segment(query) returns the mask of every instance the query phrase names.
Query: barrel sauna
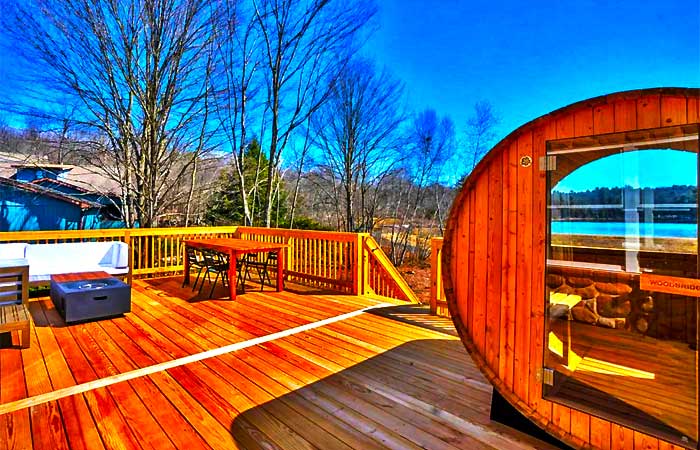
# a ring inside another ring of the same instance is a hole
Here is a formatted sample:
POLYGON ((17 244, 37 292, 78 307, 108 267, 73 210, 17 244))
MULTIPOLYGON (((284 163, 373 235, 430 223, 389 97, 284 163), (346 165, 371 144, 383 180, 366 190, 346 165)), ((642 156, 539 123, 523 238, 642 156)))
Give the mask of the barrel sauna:
POLYGON ((688 88, 656 88, 616 93, 579 102, 533 120, 508 135, 487 154, 464 183, 451 208, 443 246, 443 278, 449 310, 464 345, 497 392, 531 421, 564 443, 577 448, 661 449, 698 447, 698 244, 698 133, 700 90, 688 88))

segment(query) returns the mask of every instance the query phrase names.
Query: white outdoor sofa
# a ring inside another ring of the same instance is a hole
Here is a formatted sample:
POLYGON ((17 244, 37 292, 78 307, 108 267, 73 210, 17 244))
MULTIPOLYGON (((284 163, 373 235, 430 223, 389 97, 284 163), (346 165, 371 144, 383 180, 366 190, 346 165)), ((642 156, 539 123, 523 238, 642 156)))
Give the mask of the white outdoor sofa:
POLYGON ((128 255, 129 249, 128 244, 118 241, 110 242, 84 242, 45 244, 11 243, 0 244, 0 259, 26 259, 29 263, 29 282, 34 284, 46 281, 50 281, 51 275, 68 273, 102 271, 106 272, 112 275, 124 275, 129 273, 128 255))

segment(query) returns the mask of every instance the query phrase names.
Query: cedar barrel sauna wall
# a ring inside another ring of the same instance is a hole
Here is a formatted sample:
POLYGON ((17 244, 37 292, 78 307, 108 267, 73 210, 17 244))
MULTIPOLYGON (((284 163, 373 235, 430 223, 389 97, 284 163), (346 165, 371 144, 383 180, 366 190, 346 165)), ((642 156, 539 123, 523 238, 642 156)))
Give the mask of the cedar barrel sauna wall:
POLYGON ((543 365, 546 227, 546 172, 540 169, 540 158, 546 155, 546 142, 550 140, 696 123, 700 122, 700 89, 659 88, 617 93, 580 102, 550 113, 520 127, 495 146, 467 179, 451 208, 443 249, 444 284, 449 309, 463 343, 485 375, 504 398, 539 426, 573 447, 643 449, 662 449, 681 448, 640 432, 543 399, 539 371, 543 365), (533 163, 528 167, 522 167, 519 160, 528 155, 533 163))

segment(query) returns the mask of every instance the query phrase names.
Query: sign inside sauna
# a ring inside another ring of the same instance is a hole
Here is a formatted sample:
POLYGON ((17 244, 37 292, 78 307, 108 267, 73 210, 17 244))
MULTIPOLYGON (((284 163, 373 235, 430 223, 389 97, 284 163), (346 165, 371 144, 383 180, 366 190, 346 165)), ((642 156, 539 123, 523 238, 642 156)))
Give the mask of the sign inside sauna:
POLYGON ((690 296, 700 297, 700 280, 696 279, 657 275, 642 273, 640 279, 640 289, 643 290, 660 292, 690 296))

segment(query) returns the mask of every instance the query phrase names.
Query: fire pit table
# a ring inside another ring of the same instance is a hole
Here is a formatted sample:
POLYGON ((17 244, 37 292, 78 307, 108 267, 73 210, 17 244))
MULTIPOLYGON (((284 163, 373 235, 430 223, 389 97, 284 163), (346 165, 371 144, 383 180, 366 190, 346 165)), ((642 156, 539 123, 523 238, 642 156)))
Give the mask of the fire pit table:
POLYGON ((50 296, 55 307, 67 323, 105 318, 123 314, 131 311, 131 293, 130 286, 104 272, 84 272, 67 274, 51 275, 50 296))

